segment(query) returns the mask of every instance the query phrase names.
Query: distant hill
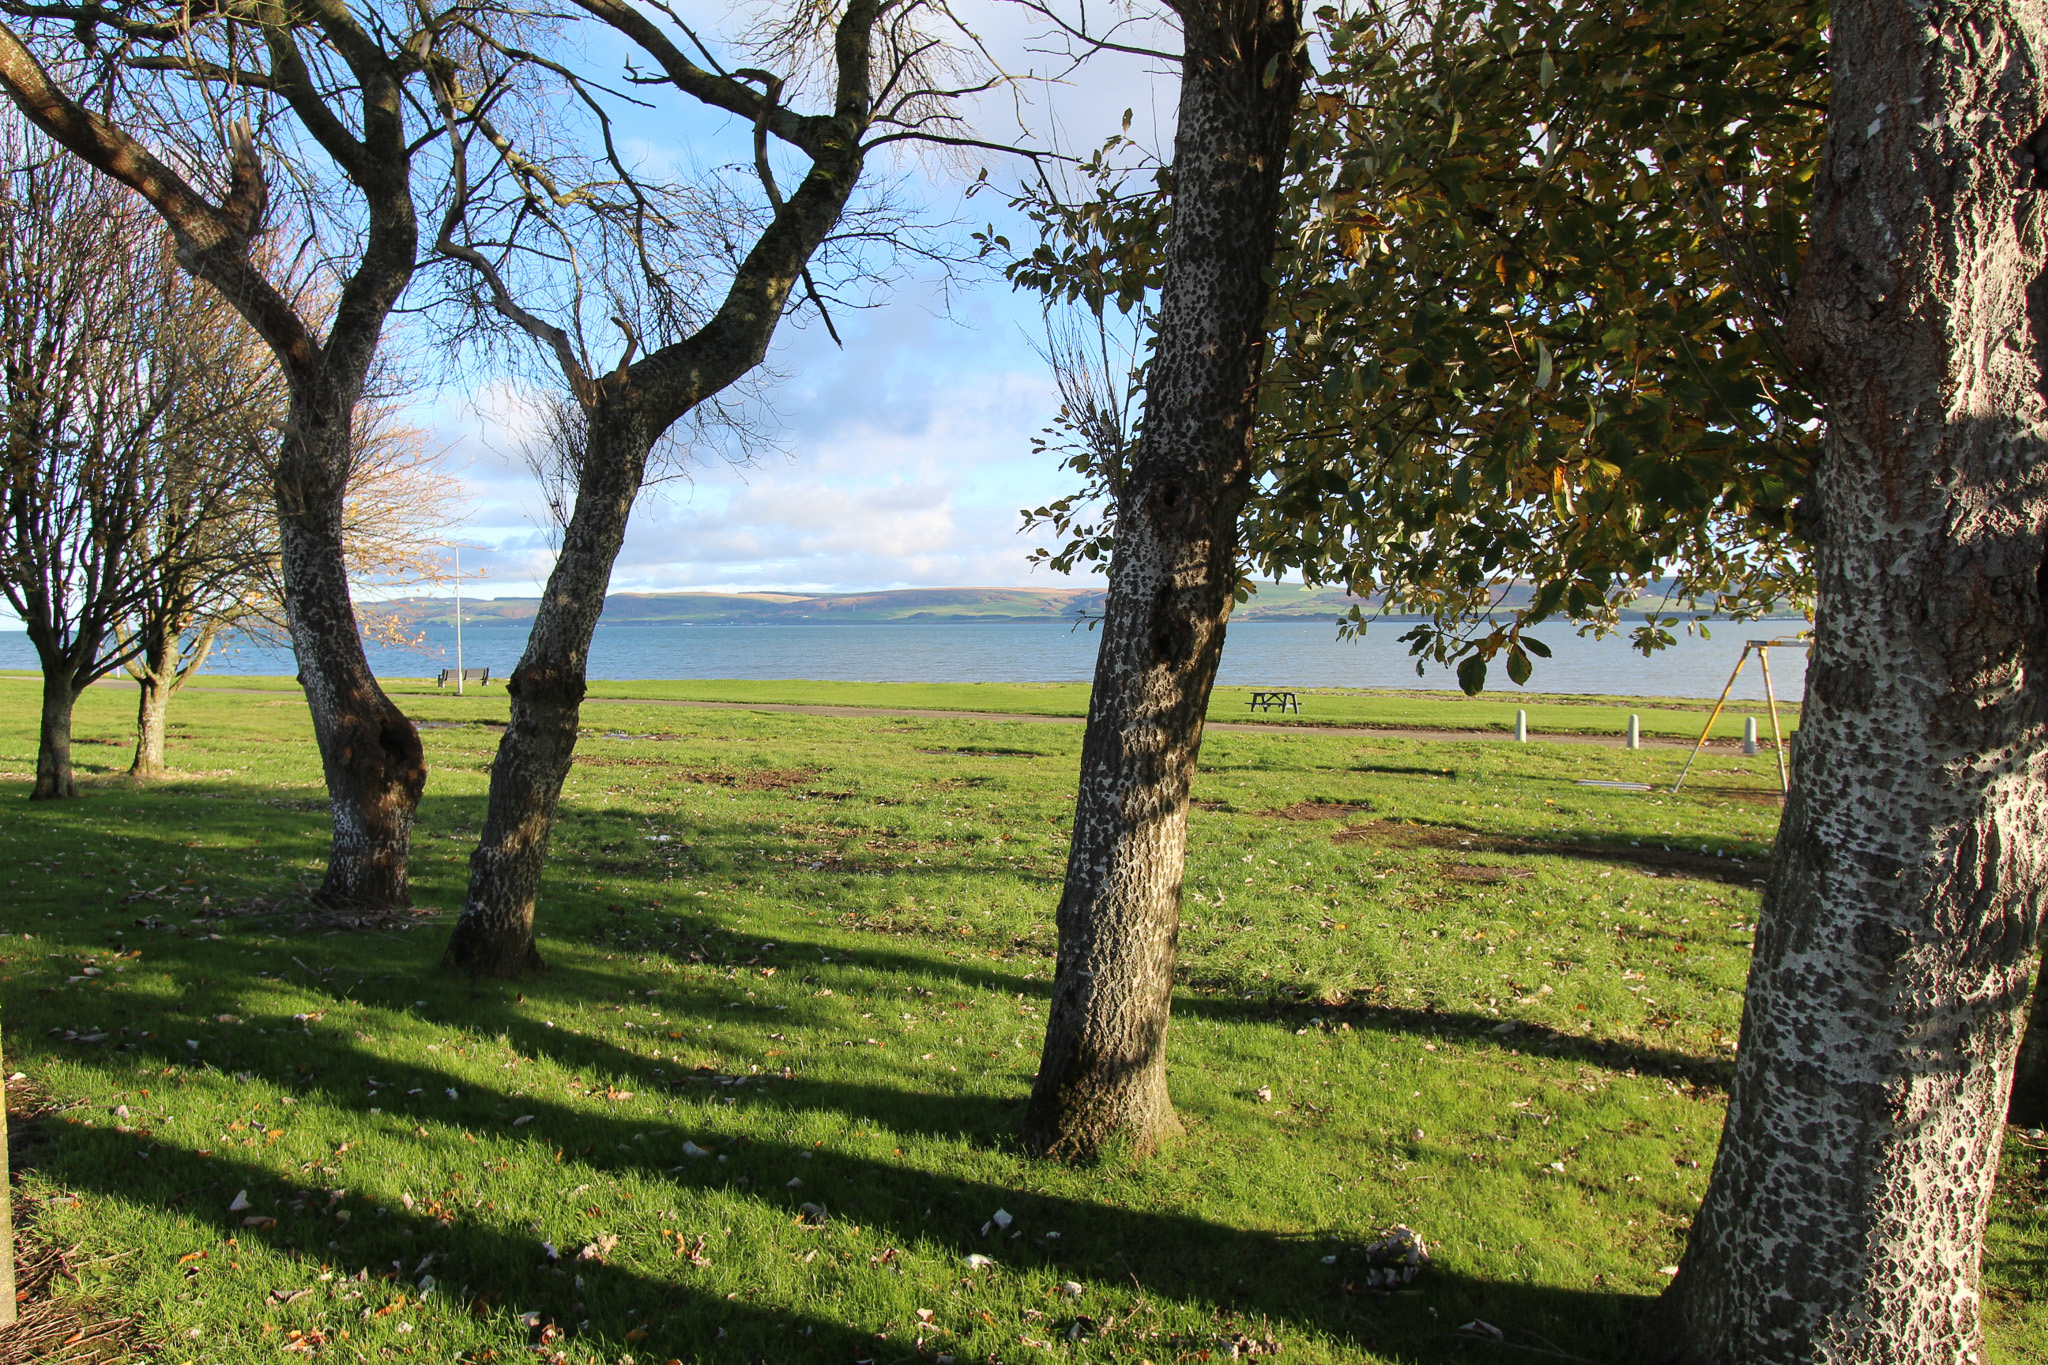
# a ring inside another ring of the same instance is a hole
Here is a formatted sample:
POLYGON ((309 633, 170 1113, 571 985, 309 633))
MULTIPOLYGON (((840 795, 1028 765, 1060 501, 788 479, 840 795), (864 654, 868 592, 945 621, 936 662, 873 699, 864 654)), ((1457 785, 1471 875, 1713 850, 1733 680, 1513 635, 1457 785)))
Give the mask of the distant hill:
MULTIPOLYGON (((774 593, 619 593, 608 597, 600 623, 610 627, 706 625, 945 623, 1038 621, 1059 622, 1101 613, 1105 597, 1103 588, 994 588, 964 587, 814 595, 774 593)), ((1265 584, 1233 613, 1233 621, 1337 620, 1365 601, 1337 589, 1265 584)), ((362 605, 361 610, 394 615, 408 628, 454 626, 454 603, 451 597, 417 597, 362 605)), ((468 625, 525 625, 533 619, 540 599, 532 597, 464 598, 461 619, 468 625)), ((1508 606, 1522 605, 1528 590, 1513 587, 1508 594, 1508 606)))

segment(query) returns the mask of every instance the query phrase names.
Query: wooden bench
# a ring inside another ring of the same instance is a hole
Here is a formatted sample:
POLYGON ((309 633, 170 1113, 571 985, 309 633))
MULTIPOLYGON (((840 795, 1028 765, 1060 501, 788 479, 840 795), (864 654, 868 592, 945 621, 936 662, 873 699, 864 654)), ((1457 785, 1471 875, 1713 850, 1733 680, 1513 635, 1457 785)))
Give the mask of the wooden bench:
POLYGON ((437 686, 446 687, 450 682, 488 684, 491 671, 487 668, 465 668, 459 671, 460 675, 458 680, 458 669, 442 669, 438 675, 437 686))
POLYGON ((1300 708, 1296 693, 1290 690, 1254 690, 1248 703, 1250 709, 1256 711, 1265 711, 1277 709, 1284 713, 1290 711, 1299 714, 1300 708))

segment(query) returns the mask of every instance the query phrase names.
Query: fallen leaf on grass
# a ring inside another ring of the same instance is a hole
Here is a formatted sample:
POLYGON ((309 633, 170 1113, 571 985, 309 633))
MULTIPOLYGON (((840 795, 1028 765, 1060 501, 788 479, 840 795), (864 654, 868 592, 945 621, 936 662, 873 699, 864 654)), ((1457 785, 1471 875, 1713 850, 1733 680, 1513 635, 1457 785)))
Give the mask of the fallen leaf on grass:
POLYGON ((208 1253, 204 1251, 196 1251, 194 1252, 186 1253, 178 1258, 177 1265, 183 1265, 208 1258, 208 1253))
POLYGON ((252 1207, 245 1189, 238 1192, 227 1209, 231 1213, 241 1212, 252 1207))
POLYGON ((536 1116, 532 1115, 526 1115, 515 1118, 512 1122, 512 1126, 516 1128, 521 1127, 534 1121, 536 1116))
POLYGON ((280 1289, 271 1290, 269 1298, 275 1303, 281 1305, 288 1305, 314 1292, 311 1288, 291 1289, 280 1289))
POLYGON ((994 1258, 978 1253, 973 1253, 965 1256, 965 1262, 968 1267, 975 1269, 989 1268, 997 1264, 994 1258))
POLYGON ((618 1244, 619 1236, 601 1232, 593 1242, 585 1245, 577 1254, 576 1261, 602 1261, 618 1244))
POLYGON ((277 1221, 274 1217, 258 1215, 253 1215, 242 1220, 242 1226, 254 1228, 265 1229, 275 1226, 277 1221))

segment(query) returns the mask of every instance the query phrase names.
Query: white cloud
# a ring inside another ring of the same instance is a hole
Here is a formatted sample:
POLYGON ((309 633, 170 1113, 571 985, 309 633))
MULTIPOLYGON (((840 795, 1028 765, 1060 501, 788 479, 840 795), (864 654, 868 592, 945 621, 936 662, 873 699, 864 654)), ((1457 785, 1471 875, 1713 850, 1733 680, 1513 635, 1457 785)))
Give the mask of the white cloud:
MULTIPOLYGON (((904 284, 878 309, 836 313, 843 351, 813 319, 785 321, 769 363, 778 377, 770 397, 784 451, 739 472, 716 464, 642 496, 613 576, 614 589, 708 588, 857 590, 916 585, 1067 585, 1060 576, 1032 571, 1025 554, 1043 538, 1020 536, 1018 510, 1069 492, 1072 478, 1030 444, 1058 407, 1049 378, 1027 340, 1039 331, 1038 303, 988 273, 944 289, 928 278, 904 284)), ((433 414, 476 505, 470 536, 494 548, 478 556, 490 580, 472 589, 488 594, 533 594, 553 562, 544 504, 517 451, 532 412, 518 385, 495 382, 468 399, 445 397, 433 414)), ((993 140, 1093 148, 1134 108, 1134 132, 1156 147, 1171 138, 1175 80, 1152 59, 1105 54, 1072 72, 1058 85, 1025 84, 1021 114, 1008 95, 985 97, 971 113, 977 132, 993 140)), ((1059 72, 1045 29, 1023 7, 991 0, 969 0, 960 11, 1008 72, 1059 72)), ((620 130, 647 164, 700 165, 734 153, 716 144, 748 131, 710 118, 650 116, 620 130)), ((958 232, 991 220, 1021 248, 1030 232, 995 193, 960 203, 961 182, 942 166, 906 163, 915 192, 958 232)), ((1178 41, 1170 24, 1151 22, 1124 36, 1170 50, 1178 41)), ((684 8, 729 32, 730 8, 703 0, 684 8)), ((997 182, 1014 181, 1025 166, 977 153, 997 182)))

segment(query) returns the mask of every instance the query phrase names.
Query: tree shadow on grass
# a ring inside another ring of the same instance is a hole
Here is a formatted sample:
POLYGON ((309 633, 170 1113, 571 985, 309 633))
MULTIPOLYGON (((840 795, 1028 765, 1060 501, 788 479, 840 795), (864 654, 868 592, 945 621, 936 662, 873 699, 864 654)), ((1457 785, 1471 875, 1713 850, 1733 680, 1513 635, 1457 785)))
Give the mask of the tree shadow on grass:
MULTIPOLYGON (((1532 1021, 1507 1021, 1473 1011, 1450 1011, 1361 1002, 1332 1005, 1316 1003, 1302 990, 1289 1002, 1285 985, 1270 989, 1281 998, 1255 1001, 1179 988, 1172 1005, 1175 1015, 1224 1022, 1272 1025, 1294 1031, 1313 1014, 1332 1026, 1340 1022, 1382 1033, 1403 1033, 1426 1038, 1461 1037, 1473 1043, 1518 1048, 1618 1071, 1645 1071, 1715 1088, 1726 1088, 1732 1075, 1733 1060, 1558 1029, 1532 1021)), ((891 947, 863 947, 852 950, 814 940, 786 937, 776 940, 791 964, 813 964, 820 953, 836 954, 842 966, 854 966, 915 981, 946 977, 966 989, 1043 1000, 1050 998, 1051 980, 1025 976, 973 959, 939 959, 891 947)), ((663 987, 664 994, 687 993, 715 1009, 739 1002, 719 997, 715 981, 701 986, 686 982, 663 987)), ((1046 966, 1047 959, 1033 954, 1027 960, 1035 967, 1046 966)), ((795 1024, 805 1017, 793 1010, 781 1017, 795 1024)))
MULTIPOLYGON (((335 1331, 410 1283, 427 1253, 440 1284, 516 1340, 515 1311, 541 1312, 607 1355, 629 1350, 703 1361, 919 1359, 913 1315, 861 1322, 859 1277, 890 1275, 889 1265, 860 1264, 882 1242, 930 1276, 925 1293, 977 1354, 1099 1330, 1114 1359, 1226 1349, 1234 1337, 1313 1335, 1394 1361, 1447 1362, 1493 1355, 1492 1328, 1519 1344, 1557 1343, 1586 1359, 1621 1360, 1626 1331, 1647 1300, 1643 1295, 1488 1281, 1430 1268, 1410 1291, 1388 1294, 1364 1288, 1364 1253, 1330 1234, 1287 1235, 969 1179, 890 1160, 718 1131, 722 1106, 704 1105, 694 1131, 729 1159, 699 1158, 669 1169, 643 1137, 645 1118, 577 1111, 551 1101, 520 1099, 537 1118, 514 1138, 495 1135, 479 1150, 465 1127, 494 1096, 481 1092, 455 1120, 440 1119, 421 1141, 415 1180, 439 1183, 438 1165, 474 1169, 510 1141, 549 1150, 590 1140, 560 1173, 560 1185, 609 1176, 672 1181, 686 1231, 731 1218, 734 1204, 757 1204, 768 1216, 747 1226, 777 1243, 771 1251, 711 1243, 712 1270, 696 1268, 641 1230, 605 1262, 549 1262, 543 1242, 550 1233, 570 1252, 569 1225, 583 1222, 565 1196, 543 1231, 512 1227, 516 1215, 474 1211, 451 1199, 452 1221, 431 1216, 441 1205, 350 1204, 355 1222, 336 1223, 327 1187, 344 1179, 316 1169, 298 1178, 246 1160, 157 1141, 140 1154, 136 1135, 74 1126, 22 1134, 29 1163, 62 1188, 181 1214, 191 1222, 193 1247, 213 1254, 187 1268, 192 1279, 221 1278, 226 1238, 300 1259, 300 1281, 271 1287, 285 1295, 312 1287, 309 1298, 261 1308, 278 1330, 335 1331), (828 1313, 728 1293, 720 1261, 795 1261, 816 1250, 850 1253, 838 1273, 847 1296, 828 1313), (824 1228, 804 1227, 796 1206, 813 1198, 831 1211, 824 1228), (239 1190, 271 1225, 248 1226, 227 1204, 239 1190), (960 1277, 977 1283, 971 1306, 938 1297, 960 1277), (984 1234, 979 1228, 997 1206, 1014 1215, 1013 1228, 984 1234), (1078 1306, 1051 1289, 1067 1278, 1088 1286, 1078 1306), (968 1254, 993 1255, 995 1268, 966 1269, 968 1254), (323 1284, 312 1277, 322 1261, 342 1272, 323 1284), (353 1266, 387 1287, 347 1281, 353 1266), (791 1171, 803 1172, 802 1191, 783 1188, 791 1171)), ((769 1100, 897 1122, 905 1096, 881 1087, 826 1086, 769 1100)), ((956 1338, 931 1336, 922 1357, 953 1348, 956 1338)), ((259 1338, 260 1324, 238 1323, 244 1337, 259 1338)), ((361 1097, 329 1094, 345 1108, 361 1097)))
POLYGON ((1690 878, 1749 888, 1763 883, 1769 872, 1769 854, 1751 859, 1726 858, 1688 849, 1617 842, 1597 837, 1590 839, 1502 833, 1431 822, 1379 819, 1334 830, 1329 837, 1337 845, 1361 845, 1394 850, 1435 849, 1453 853, 1551 857, 1634 868, 1648 875, 1690 878))

